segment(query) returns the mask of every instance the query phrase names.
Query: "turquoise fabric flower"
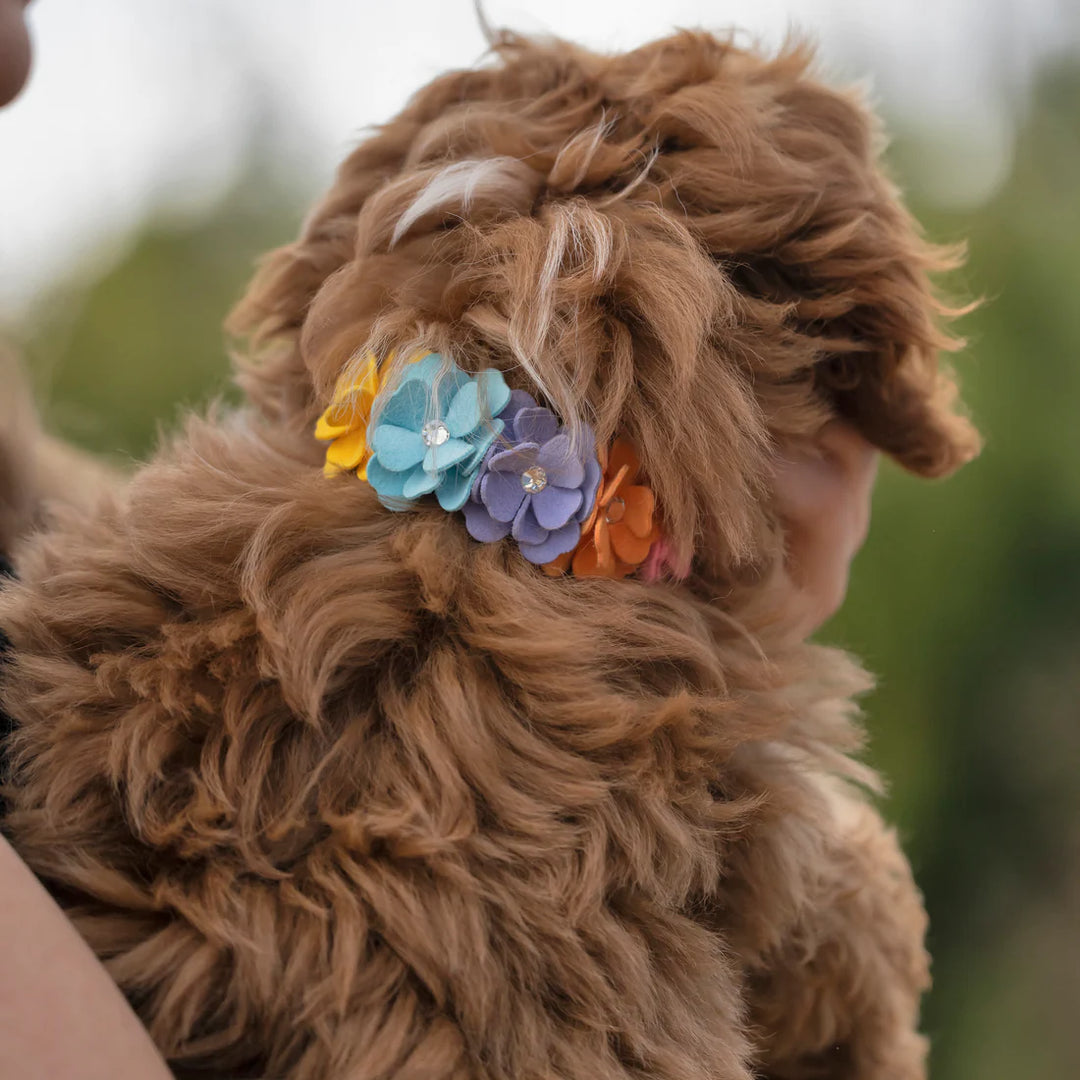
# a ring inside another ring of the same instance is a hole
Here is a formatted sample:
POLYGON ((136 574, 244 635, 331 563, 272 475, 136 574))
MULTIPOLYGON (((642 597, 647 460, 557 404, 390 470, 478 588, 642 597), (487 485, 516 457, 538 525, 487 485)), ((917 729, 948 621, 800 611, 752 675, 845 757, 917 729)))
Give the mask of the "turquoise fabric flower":
POLYGON ((368 437, 373 453, 366 476, 386 507, 403 511, 422 496, 434 493, 444 510, 457 511, 467 502, 474 477, 488 449, 503 430, 503 420, 493 419, 510 401, 510 392, 500 371, 488 369, 472 377, 434 352, 405 368, 399 384, 383 405, 368 437))

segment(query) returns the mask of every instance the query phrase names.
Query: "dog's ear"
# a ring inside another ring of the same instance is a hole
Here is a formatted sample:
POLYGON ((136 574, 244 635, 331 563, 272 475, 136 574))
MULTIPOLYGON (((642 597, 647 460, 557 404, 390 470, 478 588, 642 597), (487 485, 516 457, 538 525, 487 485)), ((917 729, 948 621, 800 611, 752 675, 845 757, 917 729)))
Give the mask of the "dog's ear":
POLYGON ((956 381, 939 357, 963 344, 944 330, 945 321, 957 314, 935 296, 931 276, 959 265, 962 251, 928 244, 882 168, 880 127, 857 91, 837 91, 821 84, 812 76, 812 51, 796 43, 771 59, 732 49, 720 56, 694 34, 659 43, 652 65, 637 62, 637 85, 648 72, 696 71, 693 79, 645 98, 656 102, 645 118, 662 151, 654 167, 665 208, 682 217, 744 296, 774 310, 785 333, 768 332, 754 376, 763 408, 778 435, 808 434, 807 428, 822 421, 813 403, 852 422, 867 439, 911 470, 929 476, 949 473, 977 453, 980 439, 969 421, 956 410, 956 381), (711 54, 708 77, 702 79, 700 55, 711 54))
POLYGON ((930 477, 946 476, 977 455, 982 442, 976 429, 959 406, 957 377, 940 354, 960 349, 965 342, 942 329, 946 319, 969 311, 971 307, 951 308, 934 295, 928 275, 957 268, 962 260, 960 249, 935 247, 921 240, 915 224, 899 206, 894 206, 894 220, 883 224, 882 249, 895 245, 886 265, 871 269, 869 260, 849 289, 859 300, 829 325, 827 334, 838 334, 834 352, 814 367, 818 389, 833 403, 838 414, 852 422, 865 438, 913 472, 930 477))
POLYGON ((958 382, 942 355, 960 349, 965 342, 947 331, 946 322, 970 309, 950 306, 937 295, 933 279, 963 263, 963 247, 929 244, 878 161, 883 142, 875 120, 854 93, 841 94, 806 82, 793 89, 787 98, 793 115, 801 118, 793 133, 809 145, 818 144, 819 157, 809 163, 816 173, 821 197, 810 219, 781 243, 774 257, 785 279, 797 283, 794 318, 800 332, 821 337, 825 354, 814 366, 817 390, 872 443, 912 471, 929 477, 948 474, 978 454, 981 439, 958 405, 958 382))

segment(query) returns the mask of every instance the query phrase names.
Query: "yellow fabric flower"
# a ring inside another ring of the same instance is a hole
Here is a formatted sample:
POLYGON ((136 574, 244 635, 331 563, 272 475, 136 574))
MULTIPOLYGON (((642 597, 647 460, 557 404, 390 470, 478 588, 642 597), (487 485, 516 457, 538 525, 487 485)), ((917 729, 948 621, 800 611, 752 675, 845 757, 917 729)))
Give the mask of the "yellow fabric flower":
POLYGON ((373 405, 381 386, 379 367, 375 354, 368 354, 359 370, 339 380, 331 403, 316 423, 315 435, 318 440, 331 442, 326 452, 324 471, 325 476, 333 476, 343 472, 355 472, 360 479, 367 480, 367 464, 371 455, 366 436, 373 405))

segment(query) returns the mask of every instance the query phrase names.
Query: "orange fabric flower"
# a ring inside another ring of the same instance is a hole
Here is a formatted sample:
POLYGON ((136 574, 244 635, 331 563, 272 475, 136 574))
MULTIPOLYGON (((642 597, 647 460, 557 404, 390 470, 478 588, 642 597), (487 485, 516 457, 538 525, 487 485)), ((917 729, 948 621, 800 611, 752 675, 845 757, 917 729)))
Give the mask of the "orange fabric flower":
POLYGON ((630 442, 620 439, 615 442, 604 466, 604 478, 593 510, 582 526, 582 538, 575 550, 545 565, 544 570, 554 577, 572 567, 575 576, 595 576, 622 578, 634 573, 648 556, 652 546, 661 535, 655 520, 655 498, 650 488, 637 482, 641 464, 630 442))

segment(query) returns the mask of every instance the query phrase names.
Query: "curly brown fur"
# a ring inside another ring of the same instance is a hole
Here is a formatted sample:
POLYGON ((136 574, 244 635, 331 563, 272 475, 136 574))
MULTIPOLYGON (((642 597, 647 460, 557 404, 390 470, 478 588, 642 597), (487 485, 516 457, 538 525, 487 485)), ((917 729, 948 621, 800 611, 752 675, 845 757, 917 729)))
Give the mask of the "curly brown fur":
POLYGON ((74 515, 20 553, 21 582, 0 600, 0 618, 15 646, 3 698, 16 720, 8 828, 23 857, 49 882, 137 1008, 179 1076, 326 1078, 646 1078, 850 1077, 911 1080, 925 1075, 915 1016, 926 979, 922 908, 903 859, 860 789, 874 777, 850 757, 861 741, 851 700, 869 680, 838 651, 789 641, 770 595, 784 552, 768 489, 769 444, 841 414, 910 468, 936 476, 975 452, 973 430, 950 410, 954 387, 935 360, 946 339, 925 273, 947 261, 922 241, 876 165, 874 126, 856 98, 815 83, 802 48, 766 60, 704 34, 683 33, 623 56, 601 57, 561 44, 502 38, 496 65, 439 78, 351 156, 299 241, 270 258, 236 317, 260 354, 242 370, 252 409, 198 421, 93 517, 74 515), (446 352, 465 366, 491 366, 594 424, 602 441, 619 432, 637 444, 678 557, 694 560, 684 583, 545 578, 506 545, 475 545, 456 519, 430 507, 392 515, 353 477, 322 480, 311 426, 342 370, 367 348, 406 355, 415 343, 446 352))

